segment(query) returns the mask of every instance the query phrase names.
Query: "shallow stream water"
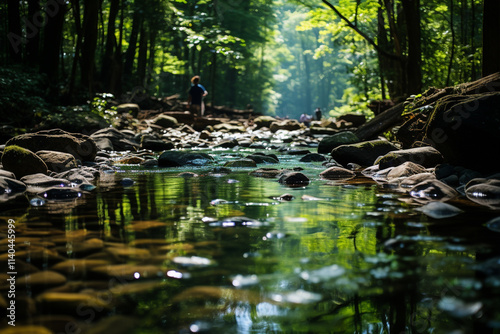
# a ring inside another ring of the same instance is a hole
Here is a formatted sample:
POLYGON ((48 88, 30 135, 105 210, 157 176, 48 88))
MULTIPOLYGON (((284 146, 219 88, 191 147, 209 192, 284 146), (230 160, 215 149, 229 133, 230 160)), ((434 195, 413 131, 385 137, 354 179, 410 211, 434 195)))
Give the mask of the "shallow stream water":
MULTIPOLYGON (((500 332, 500 235, 484 225, 499 214, 481 207, 469 206, 461 215, 444 219, 430 219, 405 200, 409 197, 361 176, 346 182, 321 180, 318 175, 325 169, 320 163, 301 163, 296 156, 280 155, 281 164, 264 167, 289 168, 300 166, 312 182, 306 187, 288 188, 273 180, 248 175, 254 168, 235 169, 229 174, 212 173, 214 165, 195 168, 143 168, 136 165, 121 166, 114 172, 103 176, 93 191, 74 200, 37 203, 27 208, 8 201, 2 208, 2 220, 16 220, 16 261, 19 269, 32 265, 40 271, 61 273, 65 280, 50 278, 34 283, 19 273, 16 282, 16 325, 42 326, 56 333, 487 333, 500 332), (187 171, 197 173, 198 177, 181 177, 177 174, 187 171), (288 193, 287 202, 278 197, 288 193)), ((255 151, 224 151, 211 152, 216 159, 215 166, 255 151)), ((4 244, 2 266, 7 262, 4 244)), ((0 324, 9 329, 6 319, 0 324)))

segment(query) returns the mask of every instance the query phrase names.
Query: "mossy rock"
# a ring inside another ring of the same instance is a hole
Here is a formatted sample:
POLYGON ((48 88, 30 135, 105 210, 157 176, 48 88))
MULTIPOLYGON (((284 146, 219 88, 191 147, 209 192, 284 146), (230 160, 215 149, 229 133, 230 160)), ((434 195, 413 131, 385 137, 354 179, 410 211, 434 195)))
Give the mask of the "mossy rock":
POLYGON ((326 154, 330 153, 333 149, 342 145, 353 144, 359 142, 359 138, 352 132, 348 131, 344 131, 330 136, 324 137, 320 142, 318 146, 318 153, 322 154, 326 154))
POLYGON ((2 164, 4 169, 11 172, 15 174, 16 178, 19 179, 27 175, 36 174, 38 173, 47 174, 48 170, 47 166, 43 160, 30 150, 21 147, 16 145, 12 145, 5 148, 2 156, 2 164))
POLYGON ((375 140, 371 141, 367 141, 349 145, 342 145, 332 150, 331 155, 333 159, 345 167, 349 163, 355 163, 364 166, 371 166, 379 156, 382 156, 392 151, 398 150, 398 147, 392 143, 386 140, 375 140))

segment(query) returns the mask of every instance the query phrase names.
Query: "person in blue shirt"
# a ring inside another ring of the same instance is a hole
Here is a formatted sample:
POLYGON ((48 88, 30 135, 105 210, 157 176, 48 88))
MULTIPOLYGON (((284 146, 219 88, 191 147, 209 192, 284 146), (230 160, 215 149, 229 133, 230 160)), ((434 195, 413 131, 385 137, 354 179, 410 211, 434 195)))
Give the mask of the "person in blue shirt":
POLYGON ((200 76, 195 76, 191 79, 192 85, 189 90, 188 95, 188 102, 189 108, 191 113, 198 116, 202 116, 204 109, 203 99, 208 93, 206 89, 200 84, 199 85, 200 80, 200 76))

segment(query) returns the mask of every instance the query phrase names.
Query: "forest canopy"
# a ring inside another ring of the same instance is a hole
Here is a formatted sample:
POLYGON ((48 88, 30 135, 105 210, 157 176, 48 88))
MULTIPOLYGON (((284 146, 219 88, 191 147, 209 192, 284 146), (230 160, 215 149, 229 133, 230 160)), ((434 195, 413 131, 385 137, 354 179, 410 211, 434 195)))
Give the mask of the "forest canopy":
MULTIPOLYGON (((173 0, 9 0, 0 4, 0 14, 4 18, 0 27, 3 38, 0 51, 0 66, 41 73, 49 88, 46 93, 53 100, 75 103, 90 99, 98 93, 110 93, 117 97, 127 92, 164 96, 178 94, 185 99, 192 75, 200 75, 202 84, 209 90, 208 104, 240 108, 251 105, 256 112, 284 117, 298 118, 301 113, 311 113, 317 106, 333 115, 349 112, 366 112, 368 103, 373 100, 400 100, 433 86, 442 87, 478 79, 482 74, 483 0, 173 0)), ((9 87, 7 79, 3 78, 2 88, 9 87)))

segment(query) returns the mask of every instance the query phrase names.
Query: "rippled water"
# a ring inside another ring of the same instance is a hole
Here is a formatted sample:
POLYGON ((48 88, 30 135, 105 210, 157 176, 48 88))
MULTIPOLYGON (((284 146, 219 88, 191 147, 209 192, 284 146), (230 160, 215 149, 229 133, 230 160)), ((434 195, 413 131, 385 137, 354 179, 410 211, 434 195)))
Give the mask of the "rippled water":
MULTIPOLYGON (((235 169, 228 175, 210 173, 213 166, 190 169, 143 169, 137 166, 125 166, 101 179, 91 194, 71 201, 48 202, 32 201, 29 210, 11 203, 2 218, 17 220, 17 237, 33 238, 18 242, 17 254, 23 249, 36 253, 45 248, 45 255, 21 257, 42 269, 63 273, 67 279, 66 284, 38 288, 19 281, 17 286, 24 303, 33 307, 18 314, 18 324, 44 325, 55 333, 66 332, 68 323, 87 333, 429 333, 484 333, 500 331, 500 312, 497 306, 500 301, 500 235, 486 225, 497 213, 474 205, 455 217, 437 220, 429 217, 403 201, 405 196, 361 176, 344 183, 322 180, 318 176, 324 169, 320 163, 299 163, 298 158, 281 155, 279 168, 300 166, 312 182, 305 188, 287 188, 275 180, 248 176, 249 169, 235 169), (66 302, 49 298, 47 291, 92 296, 92 300, 66 302), (67 260, 87 259, 85 263, 77 262, 69 269, 56 266, 67 260), (195 172, 198 177, 179 177, 182 171, 195 172), (278 199, 282 194, 290 194, 290 202, 278 199)), ((246 152, 223 151, 215 154, 219 165, 246 152)))

